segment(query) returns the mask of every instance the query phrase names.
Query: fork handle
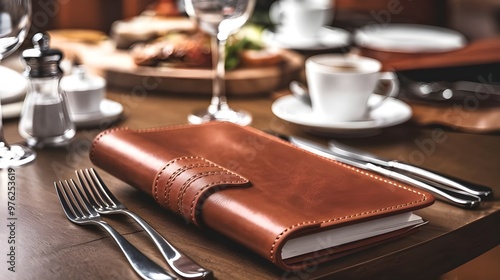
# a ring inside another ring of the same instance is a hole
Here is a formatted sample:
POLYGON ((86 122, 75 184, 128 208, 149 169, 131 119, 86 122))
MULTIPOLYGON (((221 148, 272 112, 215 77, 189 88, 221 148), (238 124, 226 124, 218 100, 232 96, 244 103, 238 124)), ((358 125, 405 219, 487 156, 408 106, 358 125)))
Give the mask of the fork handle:
POLYGON ((96 222, 107 231, 113 238, 119 246, 122 251, 133 268, 143 279, 160 280, 174 280, 179 278, 174 276, 155 263, 141 252, 106 222, 101 221, 96 222))
POLYGON ((161 252, 163 256, 174 272, 184 278, 191 279, 209 279, 213 277, 213 272, 202 267, 189 257, 179 251, 172 245, 143 219, 135 213, 128 210, 121 210, 132 218, 145 230, 161 252))

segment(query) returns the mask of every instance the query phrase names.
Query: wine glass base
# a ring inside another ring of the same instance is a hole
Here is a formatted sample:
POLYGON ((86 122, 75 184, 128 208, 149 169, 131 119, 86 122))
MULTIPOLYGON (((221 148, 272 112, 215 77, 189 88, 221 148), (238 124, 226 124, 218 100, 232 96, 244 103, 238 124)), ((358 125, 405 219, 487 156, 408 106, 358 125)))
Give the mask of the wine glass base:
POLYGON ((36 152, 26 147, 19 145, 11 145, 10 148, 0 147, 0 168, 4 168, 21 166, 29 163, 33 161, 36 157, 36 152))
POLYGON ((224 109, 214 112, 216 113, 210 112, 209 113, 208 109, 204 109, 198 110, 188 116, 188 122, 192 124, 200 124, 213 121, 229 122, 244 126, 249 125, 252 121, 252 117, 250 113, 246 111, 242 110, 236 110, 228 108, 224 109))

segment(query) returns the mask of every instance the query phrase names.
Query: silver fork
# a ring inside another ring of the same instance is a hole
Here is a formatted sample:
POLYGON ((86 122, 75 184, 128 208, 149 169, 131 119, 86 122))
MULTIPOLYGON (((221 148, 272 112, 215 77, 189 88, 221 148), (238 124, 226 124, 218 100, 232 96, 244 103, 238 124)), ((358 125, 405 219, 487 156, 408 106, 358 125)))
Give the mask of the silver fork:
POLYGON ((159 266, 142 253, 107 223, 103 221, 97 211, 86 199, 80 189, 73 180, 68 181, 64 181, 54 182, 57 194, 65 214, 70 221, 76 224, 83 225, 95 224, 100 226, 106 230, 113 238, 119 246, 122 251, 133 268, 143 279, 160 280, 172 280, 177 278, 159 266))
POLYGON ((213 275, 211 271, 204 268, 199 265, 187 256, 180 252, 138 215, 127 209, 125 205, 118 200, 111 192, 94 169, 76 170, 75 172, 90 202, 97 210, 101 214, 123 214, 127 215, 136 221, 148 234, 158 248, 173 271, 183 278, 192 279, 205 279, 212 278, 213 275))

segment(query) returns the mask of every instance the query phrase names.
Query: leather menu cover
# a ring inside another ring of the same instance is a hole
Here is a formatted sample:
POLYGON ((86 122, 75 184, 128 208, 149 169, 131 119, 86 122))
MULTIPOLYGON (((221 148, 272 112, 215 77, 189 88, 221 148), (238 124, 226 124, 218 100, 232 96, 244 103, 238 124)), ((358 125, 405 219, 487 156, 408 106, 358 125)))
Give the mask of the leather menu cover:
POLYGON ((200 125, 183 125, 137 130, 121 128, 104 131, 95 138, 90 153, 91 161, 97 166, 129 184, 151 195, 160 204, 195 224, 208 227, 242 244, 282 268, 290 270, 306 267, 312 257, 318 263, 412 232, 412 227, 289 259, 281 259, 281 249, 289 239, 306 234, 412 211, 431 205, 435 201, 431 194, 411 187, 302 150, 282 140, 250 127, 243 127, 229 123, 214 122, 200 125))

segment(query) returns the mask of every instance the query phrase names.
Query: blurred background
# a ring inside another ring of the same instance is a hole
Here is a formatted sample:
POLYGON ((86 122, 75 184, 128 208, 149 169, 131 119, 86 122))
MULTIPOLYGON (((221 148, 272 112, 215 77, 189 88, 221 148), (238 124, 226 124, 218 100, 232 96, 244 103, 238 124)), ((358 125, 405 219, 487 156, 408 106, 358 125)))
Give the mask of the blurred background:
MULTIPOLYGON (((500 29, 500 0, 370 0, 335 0, 334 20, 332 25, 349 30, 353 30, 368 23, 414 23, 447 27, 461 32, 470 40, 480 39, 498 36, 500 29)), ((174 0, 33 0, 33 26, 29 33, 57 29, 88 29, 97 30, 109 35, 112 24, 116 21, 134 17, 148 10, 167 15, 169 11, 169 6, 174 0)), ((441 277, 441 279, 499 279, 500 248, 497 248, 441 277)), ((268 16, 269 6, 275 1, 265 0, 259 0, 253 20, 263 25, 270 24, 268 16)))
MULTIPOLYGON (((370 0, 335 0, 335 19, 333 25, 350 29, 358 27, 374 21, 380 23, 394 23, 399 22, 425 24, 448 27, 460 31, 470 39, 474 39, 494 36, 499 32, 500 18, 500 1, 494 0, 370 0)), ((165 5, 173 0, 108 0, 104 1, 96 0, 33 0, 34 12, 33 24, 46 30, 58 28, 72 28, 93 29, 109 33, 113 21, 132 17, 138 15, 148 8, 165 5)), ((265 21, 267 10, 274 0, 258 0, 256 15, 261 21, 265 21)))

